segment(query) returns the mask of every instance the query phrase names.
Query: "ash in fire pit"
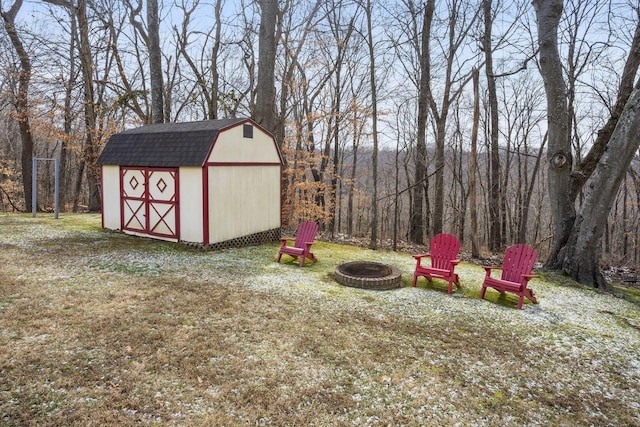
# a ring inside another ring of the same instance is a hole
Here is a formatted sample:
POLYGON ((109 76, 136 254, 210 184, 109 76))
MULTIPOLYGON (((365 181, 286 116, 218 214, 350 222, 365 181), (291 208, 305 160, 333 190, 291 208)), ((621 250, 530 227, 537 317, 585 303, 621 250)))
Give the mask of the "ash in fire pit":
POLYGON ((395 267, 375 262, 359 261, 345 263, 338 266, 335 271, 335 279, 340 283, 347 286, 376 290, 386 290, 400 287, 401 275, 400 271, 395 267))

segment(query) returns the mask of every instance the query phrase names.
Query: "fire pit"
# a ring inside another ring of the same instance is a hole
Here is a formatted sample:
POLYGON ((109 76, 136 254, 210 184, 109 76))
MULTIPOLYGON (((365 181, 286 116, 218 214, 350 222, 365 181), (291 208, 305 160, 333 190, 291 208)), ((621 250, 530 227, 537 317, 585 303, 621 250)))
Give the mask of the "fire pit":
POLYGON ((359 261, 345 263, 337 266, 335 272, 335 280, 346 286, 375 290, 386 290, 400 287, 401 279, 401 272, 395 267, 376 262, 359 261))

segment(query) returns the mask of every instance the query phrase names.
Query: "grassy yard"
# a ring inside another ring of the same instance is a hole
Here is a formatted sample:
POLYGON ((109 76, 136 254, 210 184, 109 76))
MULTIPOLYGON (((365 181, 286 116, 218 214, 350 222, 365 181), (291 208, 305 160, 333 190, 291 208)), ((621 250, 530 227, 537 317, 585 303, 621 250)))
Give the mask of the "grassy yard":
POLYGON ((541 303, 515 310, 515 298, 488 291, 488 301, 478 298, 484 272, 480 266, 464 263, 457 267, 463 288, 448 296, 445 283, 409 287, 414 263, 409 253, 397 253, 319 242, 313 248, 320 261, 300 270, 295 264, 276 264, 277 244, 210 252, 101 230, 99 215, 62 215, 58 221, 47 215, 0 214, 0 426, 174 425, 179 426, 403 426, 640 425, 640 306, 622 299, 544 277, 531 281, 541 303), (344 287, 330 279, 337 263, 361 259, 386 262, 402 269, 404 287, 389 291, 370 291, 344 287))

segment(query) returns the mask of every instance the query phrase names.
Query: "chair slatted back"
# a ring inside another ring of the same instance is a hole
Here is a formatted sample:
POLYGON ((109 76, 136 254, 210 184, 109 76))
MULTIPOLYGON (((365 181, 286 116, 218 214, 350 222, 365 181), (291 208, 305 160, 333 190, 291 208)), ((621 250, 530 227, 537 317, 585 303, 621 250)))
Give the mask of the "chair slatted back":
POLYGON ((537 253, 535 249, 525 244, 518 244, 509 247, 506 249, 501 278, 508 281, 523 284, 525 283, 521 275, 531 274, 534 265, 537 257, 537 253))
POLYGON ((318 224, 312 221, 306 221, 300 223, 297 231, 294 245, 298 248, 304 248, 306 242, 313 242, 317 233, 318 228, 318 224))
POLYGON ((440 269, 451 269, 451 261, 457 258, 461 245, 460 241, 452 234, 443 233, 434 236, 430 242, 430 251, 432 267, 440 269))

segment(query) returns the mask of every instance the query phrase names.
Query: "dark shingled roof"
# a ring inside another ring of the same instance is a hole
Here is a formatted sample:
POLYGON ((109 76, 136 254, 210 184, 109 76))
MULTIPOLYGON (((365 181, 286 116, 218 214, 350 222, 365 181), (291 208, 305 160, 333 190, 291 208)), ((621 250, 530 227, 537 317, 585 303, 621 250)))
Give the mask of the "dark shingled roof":
POLYGON ((98 165, 110 165, 160 167, 202 166, 219 131, 250 120, 245 118, 233 119, 208 120, 196 122, 156 124, 148 125, 114 134, 106 144, 97 162, 98 165))

